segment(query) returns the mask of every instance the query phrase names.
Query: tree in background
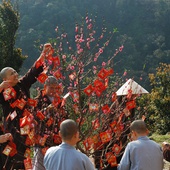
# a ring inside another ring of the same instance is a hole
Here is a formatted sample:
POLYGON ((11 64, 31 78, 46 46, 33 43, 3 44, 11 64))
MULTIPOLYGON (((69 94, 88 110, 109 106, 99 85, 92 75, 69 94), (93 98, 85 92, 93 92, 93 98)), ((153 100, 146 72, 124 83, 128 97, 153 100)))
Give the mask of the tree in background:
POLYGON ((154 74, 149 74, 149 78, 151 83, 152 88, 151 93, 143 98, 140 98, 143 100, 140 103, 141 107, 143 105, 146 112, 146 118, 148 125, 152 127, 152 132, 157 132, 163 134, 164 134, 170 131, 170 126, 169 128, 170 121, 169 117, 170 111, 170 70, 170 64, 162 63, 161 64, 160 62, 159 67, 156 68, 156 73, 154 74))
POLYGON ((17 10, 12 6, 10 1, 7 1, 3 0, 2 4, 0 6, 0 48, 0 70, 5 67, 8 66, 12 67, 16 70, 19 71, 25 58, 26 57, 22 56, 22 50, 19 48, 15 48, 15 46, 16 32, 19 26, 19 15, 17 10))

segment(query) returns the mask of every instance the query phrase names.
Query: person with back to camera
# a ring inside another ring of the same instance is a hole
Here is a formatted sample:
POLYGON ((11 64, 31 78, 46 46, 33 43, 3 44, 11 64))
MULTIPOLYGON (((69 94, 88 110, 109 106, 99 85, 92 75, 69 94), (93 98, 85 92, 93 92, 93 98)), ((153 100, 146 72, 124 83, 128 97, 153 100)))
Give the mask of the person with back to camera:
POLYGON ((133 141, 129 143, 128 144, 125 149, 125 151, 119 165, 118 166, 118 170, 162 170, 163 168, 163 155, 162 150, 160 145, 155 142, 151 140, 147 137, 148 133, 148 130, 144 121, 142 120, 136 120, 132 122, 130 128, 131 132, 131 136, 133 141))
POLYGON ((165 160, 169 162, 170 162, 170 143, 164 141, 162 144, 163 154, 165 160))
POLYGON ((70 119, 66 119, 68 120, 64 120, 60 125, 60 134, 62 139, 62 143, 61 145, 52 147, 48 149, 45 155, 44 160, 44 165, 46 169, 47 170, 93 170, 95 169, 92 163, 88 157, 84 154, 76 150, 75 147, 74 147, 79 140, 79 133, 78 128, 76 122, 70 119))
POLYGON ((30 97, 30 91, 31 85, 35 83, 36 82, 39 75, 43 72, 44 68, 44 62, 47 54, 51 51, 52 47, 50 43, 46 43, 48 44, 44 44, 43 50, 40 56, 37 60, 29 70, 23 77, 19 78, 18 74, 14 69, 10 67, 6 67, 1 70, 0 75, 3 81, 1 82, 0 87, 0 104, 2 105, 4 121, 3 123, 4 129, 4 133, 6 132, 10 132, 13 136, 13 142, 16 146, 15 145, 16 149, 17 152, 12 157, 7 154, 4 154, 3 149, 1 150, 1 154, 2 160, 1 165, 3 165, 3 168, 8 170, 11 169, 24 169, 24 165, 23 161, 25 158, 24 154, 28 146, 25 143, 26 139, 26 135, 22 135, 21 132, 20 124, 20 120, 23 116, 24 110, 29 107, 27 102, 30 97))

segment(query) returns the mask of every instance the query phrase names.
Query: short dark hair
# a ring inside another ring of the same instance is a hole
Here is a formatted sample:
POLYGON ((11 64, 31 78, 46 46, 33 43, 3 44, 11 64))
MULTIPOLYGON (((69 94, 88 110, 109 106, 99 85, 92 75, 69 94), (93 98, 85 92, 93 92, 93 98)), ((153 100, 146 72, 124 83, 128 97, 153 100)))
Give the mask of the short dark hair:
POLYGON ((130 128, 131 131, 134 131, 140 134, 140 133, 144 133, 148 130, 147 129, 145 122, 142 120, 136 120, 132 122, 130 128))
POLYGON ((60 125, 60 132, 62 139, 66 140, 70 140, 73 136, 74 135, 78 132, 78 127, 75 121, 71 119, 67 119, 63 121, 60 125))

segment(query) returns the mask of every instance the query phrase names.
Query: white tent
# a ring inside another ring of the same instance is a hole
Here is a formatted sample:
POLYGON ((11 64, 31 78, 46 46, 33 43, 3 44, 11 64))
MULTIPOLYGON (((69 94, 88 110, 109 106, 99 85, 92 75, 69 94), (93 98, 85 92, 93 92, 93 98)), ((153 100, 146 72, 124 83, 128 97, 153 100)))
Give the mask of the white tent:
POLYGON ((143 94, 150 93, 146 90, 133 80, 131 79, 129 79, 125 84, 121 86, 119 90, 116 92, 117 96, 127 95, 129 90, 132 90, 132 94, 143 94))

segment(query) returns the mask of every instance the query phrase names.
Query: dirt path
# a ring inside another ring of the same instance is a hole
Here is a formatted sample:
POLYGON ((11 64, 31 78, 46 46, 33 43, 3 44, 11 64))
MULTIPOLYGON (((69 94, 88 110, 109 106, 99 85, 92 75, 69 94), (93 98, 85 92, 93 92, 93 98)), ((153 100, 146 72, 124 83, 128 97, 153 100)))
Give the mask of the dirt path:
POLYGON ((170 162, 168 162, 164 160, 164 169, 162 170, 170 170, 170 162))

